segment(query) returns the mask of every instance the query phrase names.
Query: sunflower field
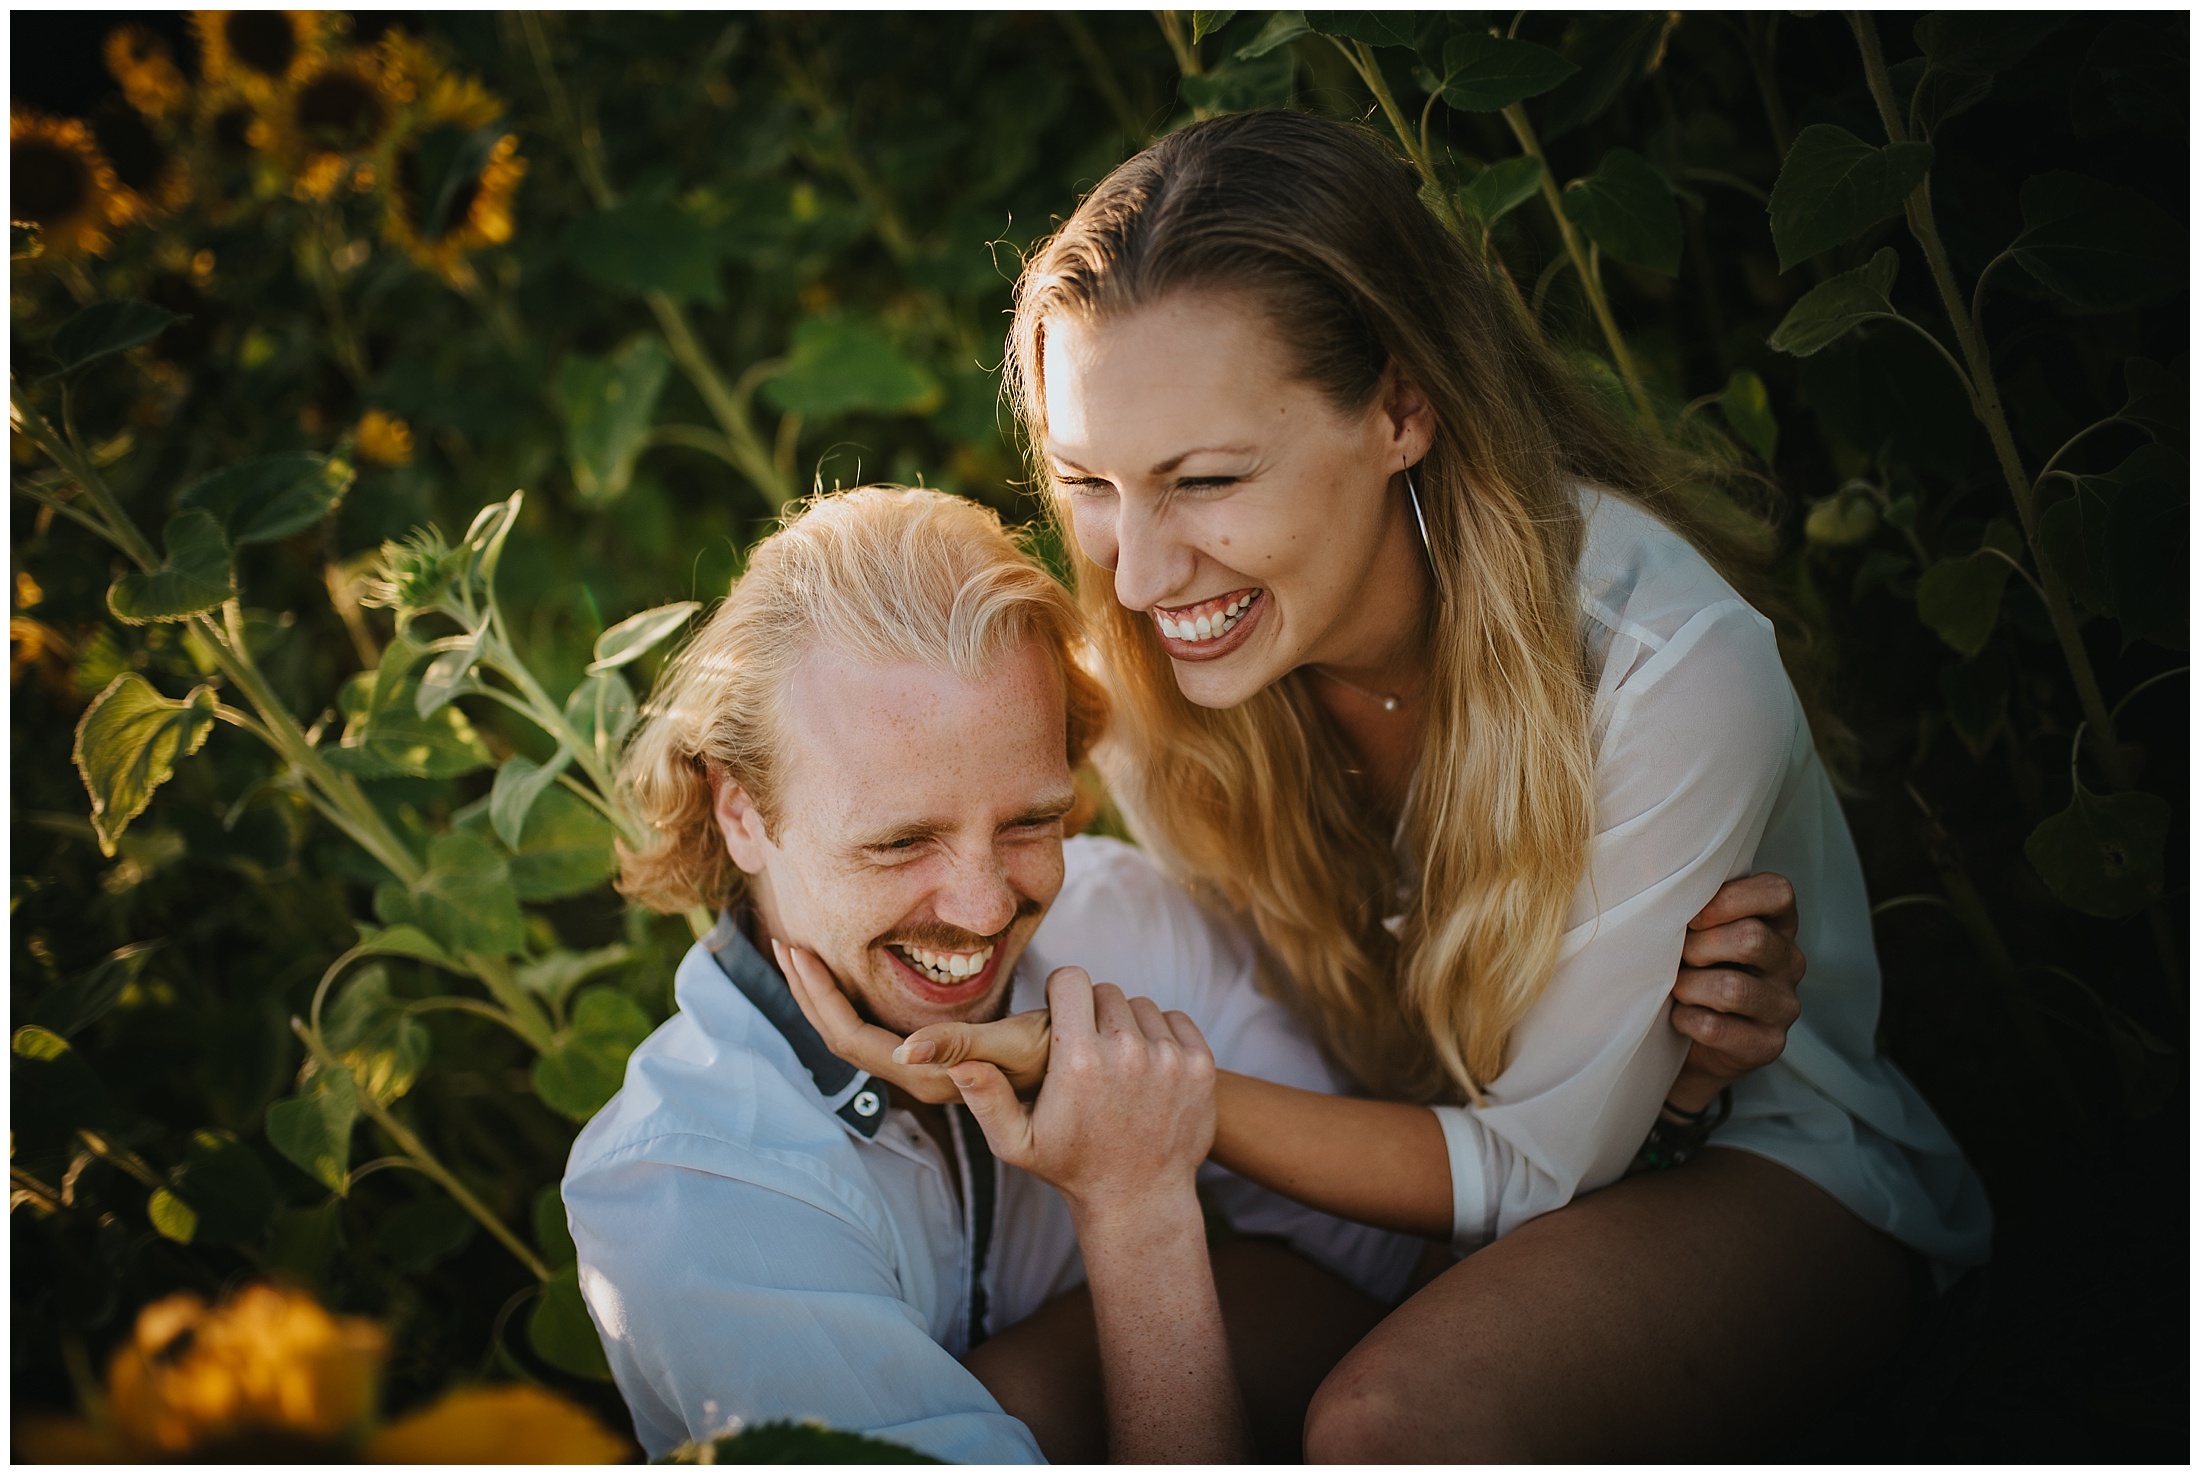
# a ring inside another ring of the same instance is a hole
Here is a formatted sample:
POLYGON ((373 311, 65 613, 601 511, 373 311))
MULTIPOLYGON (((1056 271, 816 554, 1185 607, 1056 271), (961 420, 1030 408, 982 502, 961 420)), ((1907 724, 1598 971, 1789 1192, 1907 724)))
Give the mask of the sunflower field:
POLYGON ((2181 13, 366 13, 15 14, 11 122, 11 1327, 19 1454, 34 1414, 89 1419, 68 1436, 139 1457, 476 1458, 496 1449, 618 1452, 629 1427, 579 1295, 556 1187, 573 1133, 618 1087, 626 1054, 667 1015, 673 969, 699 920, 630 909, 608 886, 615 838, 635 831, 610 775, 656 666, 792 498, 867 480, 925 483, 1037 520, 998 390, 1005 311, 1020 255, 1118 161, 1191 118, 1278 105, 1367 120, 1421 173, 1429 205, 1509 279, 1544 331, 1623 414, 1768 490, 1803 657, 1827 674, 1887 972, 1883 1042, 1961 1136, 1997 1202, 1997 1260, 1922 1367, 1814 1454, 1865 1459, 2180 1458, 2184 1448, 2187 1026, 2187 18, 2181 13), (280 1345, 297 1397, 252 1394, 280 1345))

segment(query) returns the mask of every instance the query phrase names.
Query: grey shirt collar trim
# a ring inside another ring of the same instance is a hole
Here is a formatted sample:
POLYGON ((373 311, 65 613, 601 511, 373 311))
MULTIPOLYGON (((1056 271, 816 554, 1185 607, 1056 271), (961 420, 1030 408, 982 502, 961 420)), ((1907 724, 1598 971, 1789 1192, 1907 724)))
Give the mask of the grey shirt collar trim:
POLYGON ((701 941, 724 975, 783 1037, 813 1081, 825 1107, 865 1139, 874 1138, 883 1121, 887 1093, 873 1077, 833 1054, 798 1006, 782 973, 751 944, 734 913, 721 911, 716 927, 701 941))

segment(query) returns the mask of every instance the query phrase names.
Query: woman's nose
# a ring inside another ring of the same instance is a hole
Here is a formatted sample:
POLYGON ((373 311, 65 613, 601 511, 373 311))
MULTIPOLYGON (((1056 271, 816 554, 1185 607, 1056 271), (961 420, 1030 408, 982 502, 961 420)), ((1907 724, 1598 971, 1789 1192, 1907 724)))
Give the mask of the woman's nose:
POLYGON ((1115 522, 1116 543, 1115 588, 1120 603, 1128 609, 1144 610, 1163 602, 1184 589, 1193 559, 1191 551, 1168 530, 1167 519, 1141 498, 1124 497, 1115 522))

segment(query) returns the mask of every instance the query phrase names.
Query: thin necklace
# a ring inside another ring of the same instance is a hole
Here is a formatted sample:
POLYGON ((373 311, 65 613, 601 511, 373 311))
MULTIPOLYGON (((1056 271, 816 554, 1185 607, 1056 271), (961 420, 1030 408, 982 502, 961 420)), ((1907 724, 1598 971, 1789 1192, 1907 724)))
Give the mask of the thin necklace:
POLYGON ((1397 695, 1382 695, 1360 686, 1319 666, 1313 666, 1317 673, 1376 703, 1386 712, 1396 712, 1401 704, 1401 697, 1397 695))

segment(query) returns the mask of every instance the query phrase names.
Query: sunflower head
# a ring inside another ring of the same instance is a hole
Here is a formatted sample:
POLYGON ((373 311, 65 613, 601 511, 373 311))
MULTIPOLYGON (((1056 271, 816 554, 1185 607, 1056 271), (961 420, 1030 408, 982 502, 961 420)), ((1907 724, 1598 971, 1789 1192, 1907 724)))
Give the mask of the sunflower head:
POLYGON ((284 90, 267 106, 267 129, 273 151, 293 172, 293 192, 304 198, 325 199, 354 180, 361 158, 379 151, 397 120, 402 101, 372 53, 345 52, 313 65, 294 86, 284 90))
POLYGON ((130 106, 151 119, 164 120, 180 112, 187 96, 187 82, 171 56, 167 43, 142 26, 126 26, 109 33, 103 45, 105 65, 121 87, 130 106))
POLYGON ((200 48, 202 78, 212 86, 234 85, 255 100, 267 97, 279 86, 296 80, 318 59, 332 19, 327 13, 308 11, 191 11, 190 24, 200 48))
POLYGON ((51 118, 19 107, 11 112, 11 160, 10 219, 37 227, 42 256, 102 255, 111 243, 110 228, 136 220, 139 209, 120 184, 90 129, 79 120, 51 118))
POLYGON ((470 112, 422 127, 405 140, 394 158, 384 223, 385 237, 408 252, 415 262, 439 273, 455 285, 464 285, 473 275, 466 258, 481 248, 509 241, 513 233, 512 204, 527 167, 514 134, 499 134, 494 127, 466 127, 470 112))
POLYGON ((110 1369, 109 1393, 116 1430, 136 1458, 175 1458, 228 1445, 323 1445, 359 1430, 371 1415, 388 1337, 379 1327, 361 1318, 331 1315, 303 1292, 258 1284, 213 1307, 187 1292, 144 1307, 131 1338, 116 1350, 110 1369))

